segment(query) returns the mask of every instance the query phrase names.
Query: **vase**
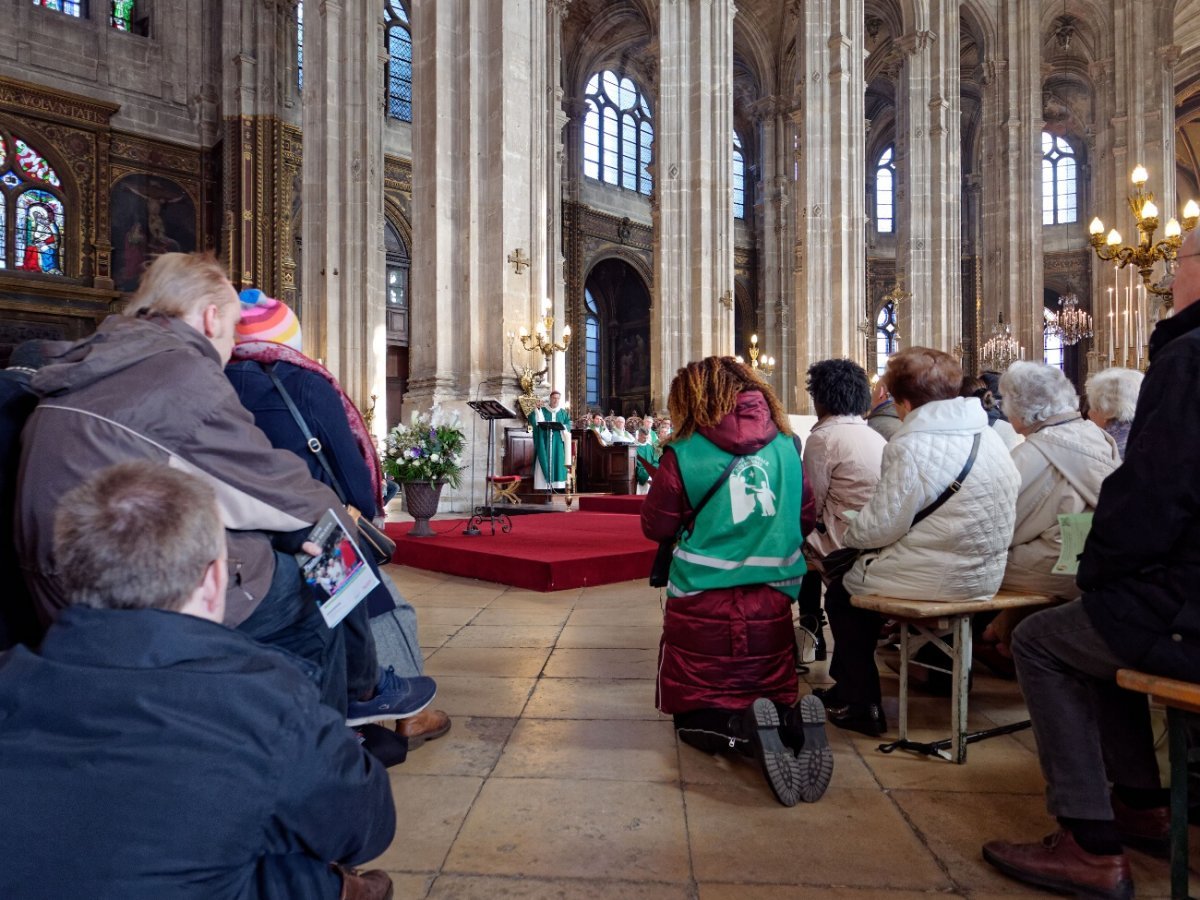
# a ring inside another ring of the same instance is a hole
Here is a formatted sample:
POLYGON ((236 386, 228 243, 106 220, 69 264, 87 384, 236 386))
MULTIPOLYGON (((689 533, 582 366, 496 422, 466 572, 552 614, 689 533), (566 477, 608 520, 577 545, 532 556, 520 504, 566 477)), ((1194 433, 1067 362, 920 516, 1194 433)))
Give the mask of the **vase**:
POLYGON ((437 512, 441 492, 446 481, 412 481, 403 483, 406 509, 414 519, 414 526, 407 534, 411 537, 430 537, 436 534, 430 526, 429 521, 437 512))

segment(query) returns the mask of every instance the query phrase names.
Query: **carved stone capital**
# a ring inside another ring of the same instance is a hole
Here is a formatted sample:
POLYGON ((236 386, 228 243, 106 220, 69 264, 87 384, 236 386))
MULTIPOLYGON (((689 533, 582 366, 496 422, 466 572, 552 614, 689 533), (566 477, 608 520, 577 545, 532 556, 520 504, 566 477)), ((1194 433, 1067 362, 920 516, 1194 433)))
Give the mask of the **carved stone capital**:
POLYGON ((922 30, 901 35, 893 43, 905 57, 911 57, 928 49, 937 38, 934 32, 927 30, 922 30))

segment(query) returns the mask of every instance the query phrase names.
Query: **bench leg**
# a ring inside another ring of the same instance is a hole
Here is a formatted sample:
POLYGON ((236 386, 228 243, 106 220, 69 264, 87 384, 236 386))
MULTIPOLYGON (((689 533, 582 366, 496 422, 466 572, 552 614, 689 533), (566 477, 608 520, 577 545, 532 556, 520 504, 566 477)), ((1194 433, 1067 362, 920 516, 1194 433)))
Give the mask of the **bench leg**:
POLYGON ((908 716, 909 645, 910 627, 908 622, 900 622, 900 662, 899 685, 899 716, 898 729, 900 742, 907 740, 908 716))
POLYGON ((1170 786, 1170 849, 1171 897, 1175 900, 1187 900, 1189 876, 1188 855, 1188 755, 1186 731, 1186 715, 1178 709, 1167 707, 1171 788, 1170 786))
POLYGON ((970 664, 972 645, 971 616, 956 616, 953 624, 954 642, 952 658, 952 747, 954 761, 959 764, 965 763, 967 752, 967 728, 970 664))

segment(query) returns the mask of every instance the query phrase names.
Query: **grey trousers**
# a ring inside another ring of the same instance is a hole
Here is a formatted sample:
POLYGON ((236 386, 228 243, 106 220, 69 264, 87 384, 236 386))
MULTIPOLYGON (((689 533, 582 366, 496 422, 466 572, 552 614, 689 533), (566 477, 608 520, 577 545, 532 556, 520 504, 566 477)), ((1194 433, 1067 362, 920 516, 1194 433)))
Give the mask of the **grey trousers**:
POLYGON ((396 609, 370 619, 370 626, 374 639, 377 658, 381 667, 393 666, 398 676, 407 678, 423 676, 423 658, 419 645, 415 610, 399 592, 386 571, 380 571, 380 581, 391 594, 396 609))
POLYGON ((1036 738, 1040 763, 1047 785, 1047 808, 1053 816, 1097 820, 1112 820, 1109 782, 1133 788, 1160 788, 1160 783, 1146 696, 1121 689, 1115 683, 1116 670, 1128 665, 1117 658, 1091 622, 1080 600, 1032 614, 1015 629, 1012 645, 1019 683, 1026 700, 1036 738))

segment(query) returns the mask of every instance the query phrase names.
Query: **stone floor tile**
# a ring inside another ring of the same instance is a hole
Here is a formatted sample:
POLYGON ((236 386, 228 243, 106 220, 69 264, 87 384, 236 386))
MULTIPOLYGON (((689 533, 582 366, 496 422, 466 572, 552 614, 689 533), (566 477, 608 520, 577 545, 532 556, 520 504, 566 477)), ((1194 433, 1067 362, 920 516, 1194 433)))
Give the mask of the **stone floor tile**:
POLYGON ((625 880, 683 882, 689 878, 688 853, 682 798, 675 785, 636 782, 579 781, 556 779, 508 779, 493 777, 488 780, 474 804, 445 864, 445 873, 518 875, 553 878, 570 877, 604 881, 619 875, 625 880))
POLYGON ((740 873, 739 881, 750 883, 836 885, 877 889, 880 897, 894 889, 940 890, 952 887, 930 852, 921 843, 890 800, 879 791, 831 788, 820 801, 788 809, 778 804, 762 778, 753 790, 741 785, 686 784, 684 791, 696 881, 728 881, 731 872, 740 873))
MULTIPOLYGON (((581 879, 573 880, 555 880, 491 876, 465 876, 445 875, 438 878, 428 896, 432 900, 535 900, 692 900, 687 884, 669 884, 620 881, 607 878, 600 880, 581 879)), ((401 900, 401 894, 396 894, 397 900, 401 900)))
POLYGON ((549 648, 494 648, 447 646, 434 653, 428 660, 425 667, 425 674, 436 678, 441 676, 536 677, 541 673, 551 652, 549 648))
MULTIPOLYGON (((568 624, 562 631, 556 646, 564 648, 619 649, 627 648, 642 649, 658 649, 662 631, 661 626, 625 626, 616 624, 604 626, 574 626, 568 624)), ((615 620, 619 621, 619 615, 614 615, 615 620)))
MULTIPOLYGON (((763 785, 763 778, 757 762, 739 755, 709 754, 680 742, 679 747, 679 765, 680 777, 684 783, 711 784, 724 784, 731 778, 747 785, 763 785)), ((879 789, 878 783, 851 743, 840 735, 832 733, 832 729, 827 728, 834 757, 834 771, 831 784, 840 788, 879 789)))
POLYGON ((434 879, 434 875, 426 874, 411 874, 389 873, 391 878, 394 890, 394 900, 422 900, 427 897, 429 889, 434 879))
POLYGON ((571 610, 582 593, 582 588, 569 589, 562 591, 544 592, 528 591, 512 588, 492 601, 491 606, 498 609, 571 610))
POLYGON ((430 741, 411 751, 401 769, 404 774, 439 775, 459 775, 485 777, 491 773, 516 723, 516 718, 496 718, 463 715, 452 718, 451 730, 440 738, 430 741))
POLYGON ((481 778, 457 776, 428 776, 403 774, 403 765, 389 773, 396 810, 397 821, 409 825, 398 829, 397 839, 379 858, 359 868, 382 868, 392 872, 435 872, 440 869, 483 783, 481 778))
MULTIPOLYGON (((924 789, 982 794, 1002 793, 1044 795, 1045 784, 1036 756, 1009 736, 1001 736, 968 745, 967 763, 960 765, 941 759, 899 750, 887 754, 876 749, 881 739, 856 738, 854 742, 867 766, 885 789, 924 789)), ((935 740, 945 736, 943 732, 918 730, 909 732, 914 740, 935 740)))
POLYGON ((467 676, 442 676, 437 678, 438 690, 434 705, 453 716, 516 717, 521 714, 535 683, 534 678, 514 678, 467 676))
POLYGON ((543 672, 546 678, 617 678, 656 679, 658 649, 571 649, 558 648, 551 653, 543 672))
POLYGON ((631 582, 622 584, 597 586, 585 588, 575 605, 577 609, 592 608, 617 609, 631 607, 641 609, 649 607, 660 608, 660 600, 661 588, 651 588, 643 582, 631 582))
POLYGON ((550 608, 544 609, 532 606, 500 607, 490 605, 473 620, 473 624, 483 626, 562 626, 570 613, 570 608, 550 608))
POLYGON ((628 626, 652 626, 661 629, 664 615, 657 607, 637 607, 629 608, 589 607, 575 608, 571 614, 567 624, 571 626, 607 626, 617 624, 628 626))
POLYGON ((419 627, 423 625, 452 626, 456 629, 465 625, 478 617, 484 608, 483 606, 429 606, 417 608, 417 614, 419 627))
POLYGON ((461 626, 431 624, 421 623, 418 612, 418 643, 423 648, 437 648, 443 645, 455 634, 460 630, 461 626))
MULTIPOLYGON (((877 888, 846 888, 829 886, 765 885, 704 883, 699 885, 699 900, 879 900, 882 892, 877 888)), ((960 900, 965 895, 942 892, 899 891, 888 890, 884 895, 889 900, 960 900)))
POLYGON ((549 775, 561 778, 635 781, 678 782, 679 774, 674 733, 670 721, 588 720, 530 719, 528 713, 511 735, 493 772, 496 777, 543 778, 549 775))
POLYGON ((464 627, 446 642, 450 647, 507 647, 548 648, 553 647, 561 629, 558 625, 470 625, 464 627))
POLYGON ((658 720, 662 718, 655 707, 655 682, 648 680, 618 679, 554 679, 544 678, 539 680, 524 714, 527 718, 586 719, 643 719, 658 720))

